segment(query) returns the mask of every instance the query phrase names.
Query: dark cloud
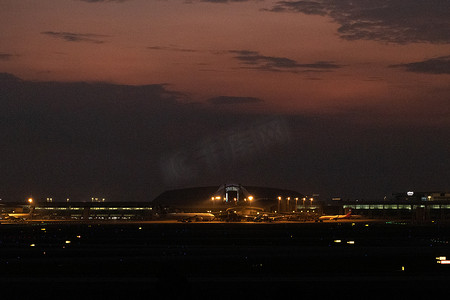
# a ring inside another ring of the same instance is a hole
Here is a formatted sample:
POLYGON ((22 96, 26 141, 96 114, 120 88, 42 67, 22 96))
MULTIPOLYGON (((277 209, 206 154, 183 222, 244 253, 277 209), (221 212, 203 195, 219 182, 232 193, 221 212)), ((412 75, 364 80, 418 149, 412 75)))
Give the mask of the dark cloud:
POLYGON ((269 11, 276 12, 299 12, 307 14, 327 15, 327 12, 325 8, 325 5, 320 2, 308 1, 295 1, 291 2, 287 1, 278 1, 269 11))
MULTIPOLYGON (((125 201, 149 201, 165 190, 178 187, 219 185, 230 181, 248 185, 276 187, 294 189, 306 194, 319 193, 325 200, 328 195, 370 199, 401 190, 449 190, 448 139, 450 129, 447 116, 442 126, 423 126, 425 121, 436 117, 436 111, 447 114, 442 108, 449 100, 436 94, 429 100, 416 103, 422 114, 418 115, 390 102, 384 110, 362 105, 360 110, 347 110, 335 115, 294 113, 278 116, 271 114, 248 112, 241 108, 224 111, 223 106, 195 104, 186 100, 186 96, 162 84, 134 86, 107 83, 65 82, 34 82, 20 79, 10 74, 0 73, 0 170, 0 197, 5 200, 21 200, 30 195, 40 200, 50 196, 60 202, 68 197, 75 202, 97 197, 125 201), (174 179, 172 175, 182 175, 185 181, 166 183, 167 177, 174 179), (419 121, 404 125, 389 121, 389 113, 393 120, 419 121)), ((237 95, 212 101, 245 102, 252 98, 237 95)))
POLYGON ((343 67, 333 62, 324 61, 320 61, 312 63, 307 63, 303 64, 291 59, 283 57, 265 56, 256 51, 242 50, 232 50, 228 52, 235 55, 234 58, 238 60, 242 63, 249 66, 248 68, 266 71, 275 72, 289 72, 296 73, 304 71, 309 71, 313 70, 318 71, 327 71, 343 67))
POLYGON ((7 61, 11 60, 14 56, 13 54, 4 53, 0 53, 0 61, 7 61))
POLYGON ((259 98, 251 97, 244 97, 224 96, 217 96, 219 97, 215 97, 208 99, 208 102, 212 104, 216 104, 220 105, 225 104, 225 105, 232 104, 236 104, 255 103, 259 103, 263 102, 263 100, 259 98))
POLYGON ((177 136, 173 131, 171 123, 186 121, 184 116, 194 115, 191 106, 179 104, 184 95, 169 90, 162 83, 135 87, 105 83, 65 82, 37 82, 23 81, 10 74, 1 73, 0 78, 0 110, 2 114, 0 121, 0 169, 8 170, 10 187, 0 188, 1 198, 30 194, 45 196, 51 193, 61 196, 67 194, 78 200, 89 199, 90 195, 103 194, 107 197, 119 200, 118 195, 128 195, 136 200, 154 196, 161 191, 151 190, 158 186, 158 170, 152 173, 148 171, 155 168, 163 148, 169 146, 177 136))
POLYGON ((47 31, 45 32, 41 32, 41 34, 64 40, 64 41, 73 42, 86 42, 98 44, 104 43, 103 38, 110 37, 106 35, 93 34, 89 33, 81 33, 61 32, 47 31))
POLYGON ((402 68, 409 72, 425 73, 432 74, 450 74, 450 56, 444 56, 442 57, 434 58, 423 61, 402 64, 392 65, 390 67, 398 68, 402 68))
POLYGON ((314 1, 278 1, 269 11, 275 12, 295 12, 314 15, 328 16, 340 25, 338 31, 341 37, 348 40, 373 40, 397 43, 424 42, 439 43, 450 43, 450 17, 449 13, 450 5, 448 0, 374 0, 344 0, 340 1, 328 0, 316 0, 314 1))

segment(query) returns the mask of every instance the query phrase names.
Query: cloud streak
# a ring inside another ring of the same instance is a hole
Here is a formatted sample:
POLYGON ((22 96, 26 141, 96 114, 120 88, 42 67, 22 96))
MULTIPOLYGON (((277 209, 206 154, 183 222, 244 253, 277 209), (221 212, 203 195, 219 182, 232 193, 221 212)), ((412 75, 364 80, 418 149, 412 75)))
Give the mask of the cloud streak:
POLYGON ((110 36, 88 33, 79 33, 65 32, 46 31, 40 33, 42 34, 69 42, 85 42, 97 44, 101 44, 104 43, 103 38, 109 37, 110 36))
POLYGON ((312 15, 328 16, 340 25, 338 32, 341 38, 348 40, 372 40, 404 44, 415 42, 450 43, 450 19, 448 14, 449 10, 449 1, 410 0, 344 0, 340 1, 328 0, 316 0, 314 1, 279 1, 267 11, 275 12, 291 12, 312 15))
POLYGON ((389 67, 398 68, 402 68, 406 71, 411 72, 421 73, 434 74, 450 74, 450 54, 449 56, 445 56, 426 60, 418 62, 407 63, 403 64, 392 65, 389 67))
POLYGON ((14 55, 13 54, 5 53, 0 53, 0 61, 8 61, 12 59, 13 56, 14 58, 14 55))
POLYGON ((248 66, 247 68, 265 71, 276 72, 285 72, 298 73, 304 71, 330 71, 336 69, 343 67, 342 66, 330 61, 319 61, 311 63, 300 63, 292 59, 284 57, 269 56, 261 55, 258 51, 240 50, 232 50, 228 53, 235 54, 234 58, 241 62, 243 64, 248 66))
POLYGON ((246 97, 226 96, 219 96, 208 99, 207 101, 212 104, 221 105, 229 105, 240 104, 255 103, 259 103, 263 102, 263 100, 259 98, 253 97, 246 97))

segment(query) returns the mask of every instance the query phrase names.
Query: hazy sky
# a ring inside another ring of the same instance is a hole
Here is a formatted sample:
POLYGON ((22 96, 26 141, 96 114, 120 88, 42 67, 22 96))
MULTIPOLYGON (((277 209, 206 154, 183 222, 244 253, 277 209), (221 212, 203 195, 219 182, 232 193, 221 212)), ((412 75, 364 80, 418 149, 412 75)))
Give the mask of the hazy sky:
POLYGON ((21 197, 32 193, 40 197, 51 195, 87 197, 91 195, 119 200, 123 198, 146 200, 169 188, 221 184, 227 181, 294 189, 300 192, 373 199, 398 190, 449 190, 450 82, 450 0, 314 0, 310 1, 180 0, 0 0, 0 97, 3 119, 0 123, 2 183, 0 197, 21 197))

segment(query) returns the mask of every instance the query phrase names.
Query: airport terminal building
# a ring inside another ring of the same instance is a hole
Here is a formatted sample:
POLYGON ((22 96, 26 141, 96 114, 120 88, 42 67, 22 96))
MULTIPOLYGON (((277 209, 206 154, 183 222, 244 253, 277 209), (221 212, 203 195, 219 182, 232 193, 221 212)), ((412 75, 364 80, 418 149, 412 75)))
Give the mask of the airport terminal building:
POLYGON ((272 188, 243 186, 236 184, 225 184, 218 187, 201 187, 166 191, 150 202, 124 202, 88 201, 84 202, 52 201, 45 199, 36 199, 36 203, 32 205, 21 203, 6 203, 0 204, 1 219, 5 219, 8 214, 30 214, 31 219, 66 220, 104 220, 141 221, 158 220, 164 213, 181 212, 221 212, 231 208, 244 207, 266 212, 282 214, 293 214, 303 216, 301 220, 311 220, 323 214, 342 214, 352 210, 352 214, 360 215, 368 219, 382 219, 405 220, 418 222, 437 221, 450 221, 450 192, 415 192, 393 193, 391 199, 371 200, 345 200, 338 198, 331 200, 321 200, 317 195, 307 196, 295 191, 272 188))
POLYGON ((351 209, 354 213, 370 219, 391 219, 410 220, 418 222, 431 221, 450 221, 450 192, 435 191, 429 192, 417 192, 409 191, 403 192, 393 193, 391 199, 357 201, 359 200, 342 200, 338 198, 327 203, 322 203, 322 207, 324 211, 333 212, 344 212, 351 209))

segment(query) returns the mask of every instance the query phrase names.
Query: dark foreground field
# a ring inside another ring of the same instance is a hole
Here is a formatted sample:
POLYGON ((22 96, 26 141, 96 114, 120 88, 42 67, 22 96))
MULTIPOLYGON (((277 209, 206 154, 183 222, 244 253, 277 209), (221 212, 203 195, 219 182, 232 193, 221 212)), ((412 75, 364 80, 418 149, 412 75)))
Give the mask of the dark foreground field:
POLYGON ((333 297, 360 298, 404 298, 412 293, 417 296, 437 296, 446 291, 450 282, 450 265, 436 264, 436 256, 450 256, 450 227, 437 224, 426 225, 344 223, 334 222, 321 224, 281 223, 262 224, 246 223, 225 224, 221 223, 123 224, 16 224, 0 225, 0 298, 14 296, 20 299, 35 297, 46 299, 208 299, 247 298, 251 299, 292 298, 299 299, 333 297))

